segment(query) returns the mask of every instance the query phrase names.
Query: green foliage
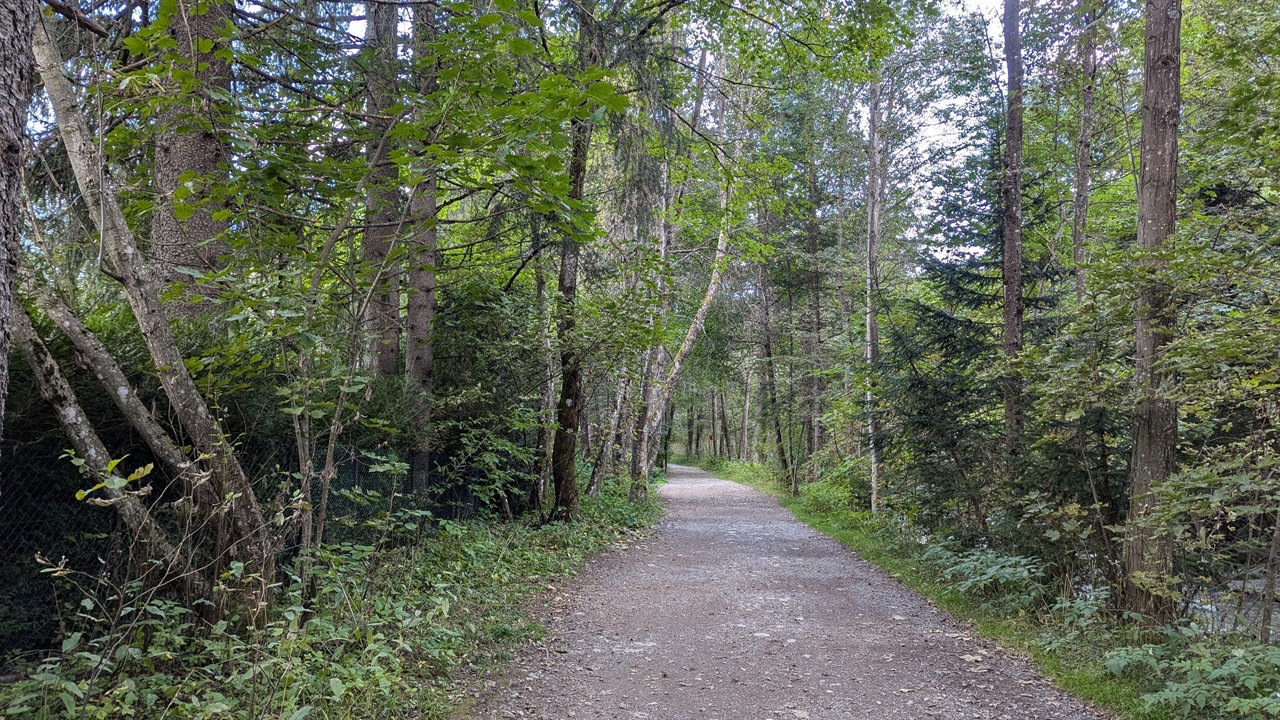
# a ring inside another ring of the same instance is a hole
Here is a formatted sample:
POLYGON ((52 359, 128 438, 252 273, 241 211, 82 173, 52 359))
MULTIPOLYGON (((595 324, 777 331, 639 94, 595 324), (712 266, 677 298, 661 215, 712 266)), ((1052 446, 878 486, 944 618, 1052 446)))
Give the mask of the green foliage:
MULTIPOLYGON (((501 661, 510 646, 541 632, 525 614, 527 602, 558 579, 572 574, 585 558, 651 523, 660 511, 654 500, 640 506, 626 500, 626 487, 610 484, 599 499, 585 499, 582 524, 553 523, 542 527, 438 521, 431 540, 394 549, 355 544, 324 547, 316 558, 312 580, 294 576, 269 618, 232 617, 208 626, 196 612, 138 585, 109 597, 90 592, 68 611, 63 623, 75 629, 63 638, 61 649, 31 669, 26 679, 0 688, 0 713, 14 718, 233 717, 445 717, 451 702, 447 684, 462 665, 484 667, 501 661)), ((391 518, 386 529, 395 530, 403 519, 391 518)))
POLYGON ((1259 720, 1280 716, 1280 648, 1236 638, 1204 639, 1197 630, 1190 629, 1180 632, 1171 630, 1163 643, 1123 648, 1108 654, 1107 665, 1117 676, 1128 675, 1156 685, 1158 689, 1143 695, 1144 700, 1154 709, 1169 711, 1179 718, 1198 719, 1238 718, 1242 720, 1259 720))
POLYGON ((922 554, 921 560, 936 566, 951 589, 961 594, 975 598, 990 608, 1024 614, 1043 602, 1047 589, 1043 583, 1044 569, 1037 560, 1026 557, 1002 554, 990 549, 975 549, 959 553, 955 552, 945 544, 933 544, 922 554))

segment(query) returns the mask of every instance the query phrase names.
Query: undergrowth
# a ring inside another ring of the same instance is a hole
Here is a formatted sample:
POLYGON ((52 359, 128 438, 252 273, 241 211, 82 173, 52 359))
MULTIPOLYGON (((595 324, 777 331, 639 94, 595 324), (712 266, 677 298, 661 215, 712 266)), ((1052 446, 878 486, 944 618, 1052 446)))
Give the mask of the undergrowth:
POLYGON ((327 548, 318 560, 314 601, 306 602, 302 579, 280 590, 272 617, 250 630, 243 618, 231 617, 208 628, 175 602, 137 588, 124 588, 113 594, 88 591, 65 612, 63 650, 31 666, 27 678, 0 688, 0 716, 26 718, 226 717, 319 718, 445 718, 453 703, 450 688, 460 669, 480 673, 502 662, 512 647, 543 632, 526 614, 526 605, 560 579, 575 573, 585 559, 651 524, 660 512, 657 502, 628 503, 624 487, 609 486, 598 499, 584 498, 582 522, 544 525, 436 522, 434 538, 398 547, 349 544, 327 548))
POLYGON ((944 545, 926 543, 909 527, 890 518, 856 510, 848 489, 831 482, 805 483, 798 496, 792 496, 787 485, 763 465, 722 459, 688 460, 723 478, 748 485, 772 495, 799 519, 840 542, 956 617, 970 624, 977 635, 997 640, 1002 646, 1028 656, 1038 669, 1066 691, 1130 720, 1169 720, 1194 717, 1261 718, 1275 715, 1195 715, 1155 697, 1163 688, 1158 676, 1132 668, 1120 673, 1112 656, 1135 642, 1133 632, 1112 621, 1104 611, 1106 595, 1054 601, 1039 580, 1040 570, 1035 560, 981 549, 964 551, 944 545))

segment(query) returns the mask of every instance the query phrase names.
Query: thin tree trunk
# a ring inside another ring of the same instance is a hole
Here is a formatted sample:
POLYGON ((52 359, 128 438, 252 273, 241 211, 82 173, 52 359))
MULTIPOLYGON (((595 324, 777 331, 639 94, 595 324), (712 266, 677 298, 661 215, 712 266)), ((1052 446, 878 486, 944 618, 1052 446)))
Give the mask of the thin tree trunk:
POLYGON ((686 456, 690 458, 694 457, 694 440, 695 424, 694 405, 691 399, 686 414, 686 431, 687 435, 685 451, 686 456))
POLYGON ((748 450, 751 446, 749 442, 749 431, 751 420, 751 387, 753 376, 754 368, 749 368, 743 387, 743 397, 740 440, 739 445, 739 460, 748 461, 752 460, 748 450))
POLYGON ((384 377, 395 377, 399 372, 399 344, 400 272, 389 257, 401 226, 402 202, 399 187, 399 171, 390 156, 389 138, 395 119, 389 115, 397 99, 396 67, 398 44, 396 3, 377 2, 369 4, 366 36, 369 139, 366 144, 367 176, 365 226, 362 248, 364 271, 376 286, 365 309, 366 333, 370 341, 367 365, 373 374, 384 377))
POLYGON ((718 420, 717 393, 713 390, 710 395, 709 402, 709 416, 710 426, 711 454, 714 457, 722 456, 722 452, 718 430, 719 430, 718 420))
POLYGON ((720 392, 720 412, 721 420, 720 424, 724 450, 724 456, 728 459, 733 459, 734 451, 730 433, 725 393, 720 392))
POLYGON ((1277 576, 1277 560, 1280 556, 1280 510, 1273 517, 1274 524, 1270 548, 1268 554, 1260 620, 1259 635, 1259 643, 1264 644, 1269 643, 1276 592, 1277 576))
POLYGON ((806 438, 809 454, 815 453, 822 447, 823 435, 821 422, 822 408, 821 402, 825 391, 825 383, 822 374, 822 310, 821 306, 823 273, 819 242, 821 231, 817 213, 822 199, 817 180, 817 169, 814 161, 808 164, 807 181, 808 219, 806 231, 810 266, 809 275, 811 301, 810 330, 810 350, 815 365, 811 369, 808 417, 809 433, 806 438))
POLYGON ((217 489, 225 500, 236 535, 230 544, 233 553, 247 562, 249 571, 261 574, 258 602, 266 603, 266 586, 273 581, 275 545, 249 481, 218 421, 214 418, 187 369, 167 321, 161 301, 162 285, 155 272, 145 263, 113 192, 104 185, 105 177, 97 147, 93 143, 72 88, 63 73, 62 60, 42 24, 37 24, 32 45, 38 69, 55 112, 57 124, 83 199, 100 234, 105 271, 121 283, 170 404, 199 455, 205 456, 217 489))
POLYGON ((1079 17, 1082 26, 1080 44, 1082 83, 1079 137, 1077 143, 1072 232, 1073 262, 1075 266, 1075 289, 1078 302, 1083 302, 1087 287, 1087 274, 1084 266, 1086 258, 1086 235, 1091 179, 1092 129, 1097 68, 1096 27, 1100 17, 1100 11, 1090 7, 1095 0, 1080 0, 1079 17))
MULTIPOLYGON (((1021 352, 1023 341, 1022 219, 1023 121, 1023 69, 1020 26, 1019 0, 1004 0, 1004 49, 1008 80, 1004 168, 1002 180, 1003 232, 1003 352, 1007 361, 1014 362, 1021 352)), ((1008 478, 1012 481, 1018 474, 1018 445, 1023 423, 1021 408, 1021 382, 1015 371, 1010 368, 1003 382, 1005 434, 1008 478)))
POLYGON ((191 596, 207 600, 212 596, 208 585, 196 574, 185 546, 175 546, 133 489, 111 470, 112 458, 78 402, 73 390, 54 359, 36 333, 23 309, 15 304, 10 320, 15 342, 19 346, 39 385, 41 394, 56 410, 59 420, 77 455, 93 473, 91 477, 104 485, 99 489, 105 500, 91 498, 90 502, 113 507, 134 536, 129 549, 140 549, 145 559, 157 560, 164 569, 164 577, 152 584, 157 585, 174 580, 180 581, 191 596))
POLYGON ((628 389, 629 381, 624 381, 615 394, 615 400, 608 431, 604 436, 600 444, 597 461, 588 484, 588 494, 593 497, 597 496, 604 477, 611 470, 612 460, 617 435, 619 430, 628 389))
POLYGON ((881 105, 882 83, 878 78, 871 83, 869 94, 869 114, 867 191, 867 220, 865 314, 865 340, 864 355, 867 366, 868 380, 865 396, 867 411, 867 430, 870 458, 871 512, 878 512, 880 508, 880 491, 884 481, 884 465, 879 418, 876 407, 878 378, 879 352, 878 303, 879 256, 883 240, 885 185, 882 139, 883 114, 881 105))
POLYGON ((771 300, 767 288, 766 279, 762 278, 761 285, 764 289, 761 300, 762 312, 762 346, 765 363, 764 379, 769 407, 769 415, 772 422, 776 452, 783 475, 790 476, 790 466, 782 429, 781 416, 778 400, 770 311, 771 300))
MULTIPOLYGON (((1174 375, 1159 365, 1166 348, 1172 340, 1176 318, 1170 288, 1157 280, 1142 288, 1137 305, 1135 377, 1141 398, 1136 405, 1130 481, 1130 504, 1123 549, 1123 559, 1126 572, 1125 606, 1158 622, 1170 620, 1174 608, 1172 599, 1155 590, 1172 571, 1173 548, 1170 539, 1153 526, 1151 516, 1157 511, 1158 499, 1152 492, 1169 479, 1176 466, 1178 416, 1175 402, 1169 396, 1174 375)), ((1178 136, 1181 104, 1180 83, 1180 44, 1181 0, 1148 0, 1146 11, 1140 181, 1138 197, 1138 247, 1146 253, 1142 265, 1159 273, 1167 264, 1157 257, 1176 227, 1178 136)))
POLYGON ((0 74, 0 435, 3 435, 3 422, 9 375, 9 357, 12 341, 9 320, 12 313, 14 281, 20 253, 21 206, 25 191, 22 180, 22 155, 34 73, 32 50, 33 28, 40 11, 33 0, 13 0, 0 5, 0 68, 4 69, 0 74))
POLYGON ((24 292, 35 300, 37 305, 62 333, 70 339, 80 356, 96 376, 107 394, 155 456, 174 478, 186 473, 189 460, 186 455, 154 417, 138 396, 136 390, 110 352, 59 297, 32 277, 28 271, 20 271, 20 283, 24 292))
MULTIPOLYGON (((550 303, 547 297, 546 276, 543 256, 534 258, 536 295, 541 339, 538 359, 542 374, 542 380, 538 411, 539 422, 537 436, 538 460, 534 502, 540 517, 544 514, 551 479, 552 458, 556 401, 555 359, 551 348, 551 332, 550 303)), ((540 236, 535 225, 535 243, 540 236)))

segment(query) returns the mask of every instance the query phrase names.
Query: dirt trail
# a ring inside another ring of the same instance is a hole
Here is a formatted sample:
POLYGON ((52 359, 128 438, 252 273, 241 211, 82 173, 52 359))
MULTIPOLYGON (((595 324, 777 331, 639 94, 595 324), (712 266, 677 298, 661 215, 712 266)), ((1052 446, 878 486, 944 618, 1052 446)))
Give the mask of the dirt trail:
POLYGON ((672 466, 660 492, 667 512, 654 536, 596 562, 551 601, 544 619, 550 631, 547 640, 518 658, 478 712, 479 718, 636 718, 709 720, 939 718, 1043 720, 1093 720, 1111 717, 1050 686, 1025 663, 972 636, 969 630, 878 569, 797 520, 765 494, 688 467, 672 466))

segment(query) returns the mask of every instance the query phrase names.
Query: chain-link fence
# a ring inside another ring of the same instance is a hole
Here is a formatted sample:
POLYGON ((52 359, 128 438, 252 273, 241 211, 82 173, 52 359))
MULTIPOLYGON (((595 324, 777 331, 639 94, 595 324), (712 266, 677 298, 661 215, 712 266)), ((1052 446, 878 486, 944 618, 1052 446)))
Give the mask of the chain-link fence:
MULTIPOLYGON (((97 507, 76 498, 76 492, 88 483, 61 453, 17 453, 0 463, 0 567, 0 675, 6 674, 22 657, 33 657, 56 647, 64 619, 74 617, 81 592, 64 580, 57 579, 49 569, 62 563, 81 574, 119 581, 129 574, 128 533, 112 508, 97 507)), ((341 446, 336 454, 337 474, 333 480, 327 509, 326 542, 374 543, 382 536, 388 510, 439 508, 440 494, 403 496, 401 468, 390 470, 385 466, 401 461, 399 457, 372 457, 355 448, 341 446)), ((266 503, 289 476, 283 469, 298 467, 290 445, 260 446, 245 454, 246 465, 260 480, 260 496, 266 503)), ((152 497, 148 498, 158 508, 177 497, 152 497)), ((313 507, 318 501, 319 487, 314 488, 313 507)), ((288 563, 290 548, 287 541, 284 562, 288 563)), ((472 498, 452 498, 470 504, 472 498)), ((154 479, 156 487, 164 485, 160 478, 154 479)))

